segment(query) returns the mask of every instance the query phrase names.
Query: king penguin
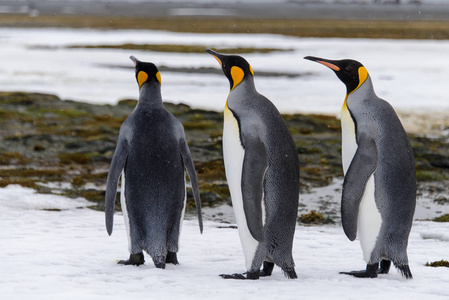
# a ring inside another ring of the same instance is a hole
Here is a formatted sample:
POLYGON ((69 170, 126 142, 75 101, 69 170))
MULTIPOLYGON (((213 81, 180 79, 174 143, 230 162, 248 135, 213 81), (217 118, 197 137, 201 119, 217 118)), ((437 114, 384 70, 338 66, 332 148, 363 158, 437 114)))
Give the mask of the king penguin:
POLYGON ((292 247, 297 215, 299 195, 299 163, 297 150, 289 131, 282 117, 272 102, 257 92, 254 83, 254 74, 248 62, 240 56, 221 54, 208 49, 206 51, 217 59, 230 83, 230 91, 224 110, 223 151, 225 170, 240 238, 245 258, 247 273, 222 274, 222 278, 241 279, 257 279, 261 276, 271 276, 274 264, 281 267, 286 277, 297 278, 292 255, 292 247))
POLYGON ((342 226, 346 235, 352 242, 358 236, 367 266, 364 271, 341 272, 352 276, 374 278, 381 274, 388 273, 392 261, 406 279, 412 278, 407 255, 408 240, 413 220, 416 202, 416 176, 414 154, 406 133, 396 113, 390 104, 375 94, 371 79, 366 69, 360 62, 353 60, 331 60, 308 56, 304 58, 317 62, 333 70, 341 81, 346 85, 347 93, 341 112, 342 136, 342 155, 344 176, 341 205, 342 226))
POLYGON ((182 124, 163 106, 161 94, 161 76, 156 66, 152 63, 142 62, 131 56, 135 66, 135 72, 139 90, 139 99, 136 107, 121 126, 117 144, 113 157, 107 179, 105 201, 105 212, 107 233, 111 235, 113 227, 113 219, 118 180, 121 174, 121 205, 127 233, 130 256, 128 260, 120 260, 118 264, 131 265, 140 265, 144 263, 143 250, 151 256, 156 267, 164 269, 167 263, 178 264, 177 255, 179 238, 186 205, 186 193, 185 170, 187 170, 191 183, 197 211, 200 233, 203 229, 201 211, 201 205, 196 174, 182 124))

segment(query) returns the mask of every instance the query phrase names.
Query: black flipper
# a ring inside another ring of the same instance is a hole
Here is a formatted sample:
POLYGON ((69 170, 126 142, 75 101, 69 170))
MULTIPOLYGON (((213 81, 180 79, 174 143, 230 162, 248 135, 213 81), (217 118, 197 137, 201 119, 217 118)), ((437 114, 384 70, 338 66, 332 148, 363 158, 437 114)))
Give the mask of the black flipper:
POLYGON ((180 143, 180 147, 181 155, 185 168, 186 169, 192 186, 192 190, 195 202, 200 230, 201 234, 203 231, 203 225, 201 207, 201 200, 199 192, 198 182, 195 170, 194 165, 188 145, 184 135, 183 133, 180 143))
POLYGON ((116 263, 118 264, 129 265, 133 265, 138 266, 144 264, 145 260, 144 261, 144 256, 142 252, 135 254, 130 254, 130 256, 128 260, 121 260, 116 263))
POLYGON ((113 234, 112 233, 113 227, 113 220, 114 214, 115 202, 117 191, 118 180, 124 168, 128 154, 128 148, 126 140, 122 137, 120 135, 118 141, 110 167, 107 179, 106 187, 105 202, 105 218, 106 228, 109 235, 113 234))
POLYGON ((340 274, 350 275, 359 278, 374 278, 378 277, 378 273, 379 263, 375 263, 373 264, 369 264, 366 266, 366 270, 358 271, 344 272, 340 272, 340 274))
POLYGON ((244 146, 245 152, 243 164, 241 188, 242 188, 243 206, 246 220, 248 228, 253 238, 259 242, 264 241, 264 236, 262 207, 263 187, 265 173, 268 165, 268 159, 266 150, 264 144, 258 137, 249 135, 244 137, 244 146))
POLYGON ((377 166, 377 151, 375 143, 372 139, 366 138, 362 137, 358 138, 358 148, 345 175, 343 185, 341 205, 341 213, 343 229, 347 237, 352 241, 356 238, 357 232, 357 222, 360 203, 364 193, 366 184, 369 178, 375 170, 377 166))

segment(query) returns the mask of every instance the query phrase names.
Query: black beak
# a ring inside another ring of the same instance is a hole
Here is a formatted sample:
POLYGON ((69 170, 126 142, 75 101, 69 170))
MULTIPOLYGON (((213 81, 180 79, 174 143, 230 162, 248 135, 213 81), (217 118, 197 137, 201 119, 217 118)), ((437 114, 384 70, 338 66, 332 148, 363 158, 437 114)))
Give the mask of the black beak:
POLYGON ((206 52, 212 55, 220 64, 221 66, 222 64, 222 60, 224 56, 221 54, 214 51, 210 49, 205 49, 205 53, 206 52))
POLYGON ((141 62, 135 57, 134 56, 130 56, 130 58, 134 63, 135 67, 137 64, 137 63, 141 62))
POLYGON ((338 61, 332 60, 311 56, 307 56, 303 58, 312 61, 317 62, 335 71, 340 71, 340 67, 338 65, 338 61))

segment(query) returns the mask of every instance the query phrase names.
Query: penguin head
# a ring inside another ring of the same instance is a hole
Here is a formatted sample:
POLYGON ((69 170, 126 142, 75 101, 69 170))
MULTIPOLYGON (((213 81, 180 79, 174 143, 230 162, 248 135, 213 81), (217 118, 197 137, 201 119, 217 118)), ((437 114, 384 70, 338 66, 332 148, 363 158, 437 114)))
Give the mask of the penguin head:
POLYGON ((305 59, 317 62, 324 65, 329 68, 333 70, 339 79, 346 85, 347 89, 347 94, 349 94, 356 90, 365 82, 368 77, 368 73, 366 69, 360 62, 353 60, 348 59, 338 60, 330 60, 311 56, 307 56, 303 58, 305 59))
POLYGON ((246 78, 249 77, 254 77, 254 73, 250 65, 243 57, 235 55, 227 55, 218 53, 210 49, 206 49, 205 51, 212 55, 220 64, 226 77, 227 77, 230 83, 230 89, 232 90, 246 78))
POLYGON ((139 91, 143 85, 147 83, 154 82, 159 83, 157 84, 161 85, 161 77, 160 72, 159 72, 157 67, 152 63, 146 62, 142 62, 133 56, 130 56, 130 59, 134 62, 135 66, 135 70, 136 78, 137 81, 139 86, 139 91))

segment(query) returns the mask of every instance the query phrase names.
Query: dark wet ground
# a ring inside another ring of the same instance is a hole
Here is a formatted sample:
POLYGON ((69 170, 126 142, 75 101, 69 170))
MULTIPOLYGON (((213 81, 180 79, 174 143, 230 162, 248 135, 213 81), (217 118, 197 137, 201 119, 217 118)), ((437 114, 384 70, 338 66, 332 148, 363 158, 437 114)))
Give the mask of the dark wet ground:
POLYGON ((198 3, 187 1, 181 3, 177 2, 154 3, 148 2, 138 3, 100 1, 48 1, 44 0, 34 1, 0 1, 0 14, 18 14, 41 15, 64 15, 129 16, 156 18, 165 17, 186 17, 191 16, 202 17, 228 17, 248 19, 346 19, 369 20, 401 20, 412 21, 449 20, 449 4, 429 4, 411 3, 395 4, 391 3, 375 4, 359 4, 355 3, 343 4, 330 4, 308 1, 290 1, 283 3, 270 3, 263 1, 259 3, 255 1, 239 3, 231 3, 224 1, 212 3, 198 3))

